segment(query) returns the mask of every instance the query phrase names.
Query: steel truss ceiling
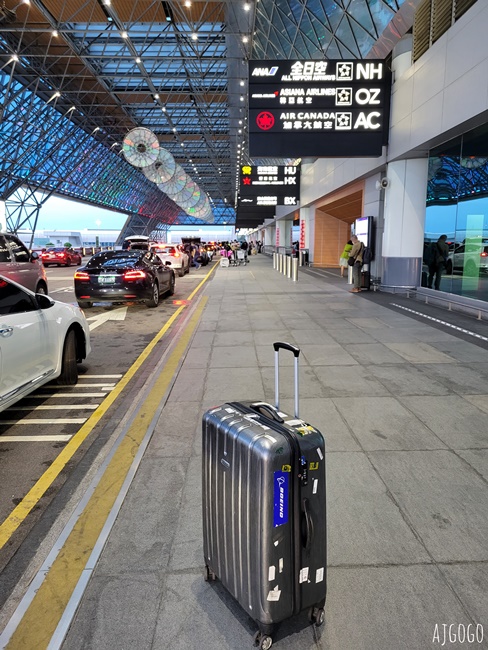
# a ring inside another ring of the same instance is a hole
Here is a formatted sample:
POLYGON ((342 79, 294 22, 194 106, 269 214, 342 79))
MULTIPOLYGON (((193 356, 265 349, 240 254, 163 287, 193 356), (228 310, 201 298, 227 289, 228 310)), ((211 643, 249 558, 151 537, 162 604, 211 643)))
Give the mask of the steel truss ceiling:
MULTIPOLYGON (((402 0, 273 0, 231 0, 220 2, 177 0, 6 0, 5 7, 13 12, 14 22, 0 19, 0 170, 0 198, 9 202, 22 190, 31 196, 38 189, 42 190, 41 204, 54 192, 131 214, 125 230, 140 228, 140 218, 149 219, 156 230, 166 224, 203 223, 188 216, 120 155, 120 144, 127 131, 139 125, 155 131, 162 145, 210 197, 216 224, 233 223, 236 180, 239 163, 250 162, 247 152, 247 59, 252 58, 364 58, 400 7, 402 0)), ((29 221, 31 213, 18 211, 19 198, 13 199, 16 217, 8 225, 13 228, 29 221)))

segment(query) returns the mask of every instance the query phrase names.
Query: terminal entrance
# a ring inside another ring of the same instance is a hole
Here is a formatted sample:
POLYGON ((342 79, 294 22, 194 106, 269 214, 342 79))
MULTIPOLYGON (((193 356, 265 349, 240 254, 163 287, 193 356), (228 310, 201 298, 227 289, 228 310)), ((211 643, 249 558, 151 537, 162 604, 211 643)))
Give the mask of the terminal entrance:
POLYGON ((356 219, 364 215, 363 184, 361 183, 345 191, 332 194, 326 203, 317 208, 315 212, 314 261, 314 267, 323 268, 338 268, 340 255, 351 235, 351 226, 356 219))

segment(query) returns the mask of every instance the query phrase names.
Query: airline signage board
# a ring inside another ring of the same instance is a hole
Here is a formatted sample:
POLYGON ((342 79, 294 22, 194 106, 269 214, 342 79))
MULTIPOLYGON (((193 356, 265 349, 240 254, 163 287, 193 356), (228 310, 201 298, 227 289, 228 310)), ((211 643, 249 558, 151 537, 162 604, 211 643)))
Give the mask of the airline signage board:
POLYGON ((284 157, 351 157, 380 156, 388 138, 391 74, 383 60, 304 60, 249 61, 249 156, 284 157))
POLYGON ((240 171, 239 205, 261 207, 265 206, 286 205, 294 206, 298 205, 300 193, 300 167, 292 165, 287 166, 271 165, 242 165, 240 171))

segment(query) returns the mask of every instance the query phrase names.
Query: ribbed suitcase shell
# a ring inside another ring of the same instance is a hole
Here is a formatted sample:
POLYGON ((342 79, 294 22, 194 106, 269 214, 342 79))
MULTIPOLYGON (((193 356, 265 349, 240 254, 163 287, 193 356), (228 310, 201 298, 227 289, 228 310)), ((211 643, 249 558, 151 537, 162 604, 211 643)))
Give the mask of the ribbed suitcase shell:
POLYGON ((296 418, 284 415, 285 423, 279 424, 264 415, 253 412, 251 404, 231 403, 210 410, 203 416, 203 523, 205 563, 266 634, 270 634, 273 625, 307 608, 324 606, 326 594, 326 504, 325 447, 323 437, 316 429, 296 418), (304 503, 309 514, 304 514, 304 503), (291 435, 299 445, 289 439, 291 435))

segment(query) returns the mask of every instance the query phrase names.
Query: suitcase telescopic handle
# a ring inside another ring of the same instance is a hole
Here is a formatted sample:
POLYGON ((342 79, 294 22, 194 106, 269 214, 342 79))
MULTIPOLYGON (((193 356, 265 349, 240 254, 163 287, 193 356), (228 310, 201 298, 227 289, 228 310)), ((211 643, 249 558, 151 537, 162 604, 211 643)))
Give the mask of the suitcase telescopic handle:
POLYGON ((299 394, 298 371, 298 359, 300 354, 300 350, 298 347, 286 342, 275 342, 273 345, 275 352, 275 405, 276 409, 279 409, 279 350, 284 349, 292 352, 294 356, 294 362, 295 392, 295 417, 299 418, 299 394))
POLYGON ((276 353, 277 352, 281 349, 285 349, 292 352, 296 358, 298 358, 300 354, 300 350, 298 347, 288 343, 284 342, 276 342, 272 344, 276 353))

